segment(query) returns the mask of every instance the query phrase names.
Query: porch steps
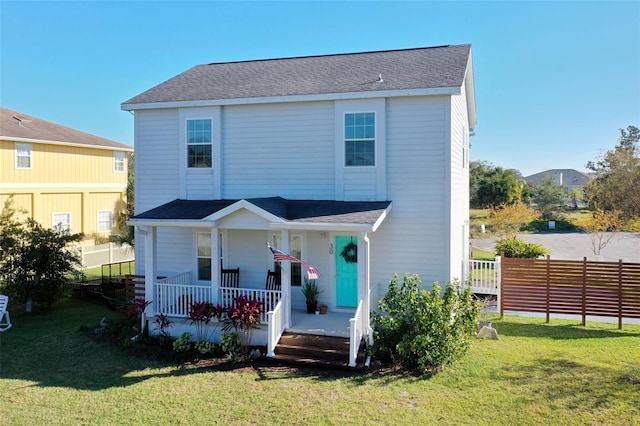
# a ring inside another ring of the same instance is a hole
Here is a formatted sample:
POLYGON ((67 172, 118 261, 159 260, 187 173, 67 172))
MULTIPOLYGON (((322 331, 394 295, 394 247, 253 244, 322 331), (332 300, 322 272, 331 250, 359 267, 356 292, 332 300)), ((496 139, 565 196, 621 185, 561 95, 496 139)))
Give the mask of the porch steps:
POLYGON ((340 337, 324 336, 286 332, 282 336, 278 344, 275 349, 275 356, 270 359, 285 364, 326 368, 347 369, 364 369, 365 363, 365 344, 362 340, 356 360, 356 367, 349 367, 349 339, 340 337))

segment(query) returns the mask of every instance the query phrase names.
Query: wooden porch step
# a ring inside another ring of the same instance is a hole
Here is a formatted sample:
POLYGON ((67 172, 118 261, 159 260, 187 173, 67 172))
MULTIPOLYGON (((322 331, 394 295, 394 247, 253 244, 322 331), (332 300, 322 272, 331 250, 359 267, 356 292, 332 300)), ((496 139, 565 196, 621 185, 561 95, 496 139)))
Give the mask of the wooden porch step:
POLYGON ((331 368, 364 369, 366 355, 364 341, 361 343, 356 361, 356 367, 349 367, 349 339, 339 337, 323 336, 295 333, 289 333, 285 332, 282 336, 278 344, 275 349, 275 355, 272 359, 283 363, 304 366, 312 366, 324 368, 331 368))

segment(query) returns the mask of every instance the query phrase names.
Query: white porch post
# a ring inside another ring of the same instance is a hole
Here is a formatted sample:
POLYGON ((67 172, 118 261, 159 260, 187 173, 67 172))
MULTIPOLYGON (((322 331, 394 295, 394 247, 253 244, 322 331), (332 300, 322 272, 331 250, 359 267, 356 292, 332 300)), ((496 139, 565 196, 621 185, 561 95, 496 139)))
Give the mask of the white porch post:
MULTIPOLYGON (((290 265, 290 261, 281 261, 281 290, 284 301, 284 323, 287 327, 291 327, 291 296, 290 265)), ((289 230, 281 230, 282 251, 286 253, 290 253, 289 230)))
POLYGON ((367 232, 361 232, 361 239, 364 244, 358 244, 358 264, 359 270, 358 299, 362 299, 364 302, 362 315, 365 326, 370 337, 372 336, 372 330, 370 326, 371 297, 370 272, 370 241, 367 232))
POLYGON ((154 293, 155 281, 157 274, 157 255, 156 251, 157 247, 157 228, 153 226, 148 226, 146 230, 147 231, 141 230, 143 235, 145 235, 145 254, 144 258, 145 280, 145 299, 152 302, 150 306, 152 308, 145 311, 146 316, 148 317, 159 311, 159 307, 154 305, 155 291, 154 293))
POLYGON ((212 266, 211 276, 212 298, 211 303, 216 304, 218 303, 219 297, 221 278, 221 268, 222 268, 220 252, 220 242, 219 229, 216 227, 212 227, 211 232, 211 250, 212 266))

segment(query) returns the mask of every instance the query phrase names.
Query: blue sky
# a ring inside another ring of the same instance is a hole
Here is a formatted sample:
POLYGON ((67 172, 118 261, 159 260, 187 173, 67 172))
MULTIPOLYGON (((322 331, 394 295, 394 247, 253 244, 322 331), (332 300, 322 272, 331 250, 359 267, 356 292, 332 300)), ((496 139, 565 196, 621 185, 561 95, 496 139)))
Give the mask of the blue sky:
POLYGON ((473 47, 478 125, 472 141, 471 160, 482 160, 507 168, 517 168, 526 176, 550 168, 574 168, 583 171, 585 163, 616 144, 620 128, 640 124, 640 1, 566 2, 481 2, 372 2, 362 1, 340 2, 221 2, 113 1, 56 2, 0 1, 0 102, 2 106, 127 144, 133 144, 133 116, 120 109, 120 103, 193 66, 205 63, 471 43, 473 47))

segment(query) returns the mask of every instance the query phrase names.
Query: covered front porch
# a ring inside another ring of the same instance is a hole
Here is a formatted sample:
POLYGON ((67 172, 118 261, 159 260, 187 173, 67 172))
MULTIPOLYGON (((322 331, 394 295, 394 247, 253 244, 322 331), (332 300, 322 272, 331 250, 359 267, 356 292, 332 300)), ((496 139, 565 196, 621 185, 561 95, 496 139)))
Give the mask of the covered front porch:
POLYGON ((391 207, 391 202, 290 201, 278 197, 266 199, 197 201, 176 200, 136 216, 131 220, 143 242, 138 259, 143 259, 146 298, 152 302, 146 312, 148 320, 161 313, 176 318, 187 318, 193 302, 209 302, 229 307, 235 298, 242 295, 261 302, 261 327, 254 333, 254 342, 267 345, 267 355, 272 357, 283 331, 350 338, 350 365, 354 362, 361 339, 370 340, 372 333, 369 316, 371 308, 369 275, 370 235, 380 226, 391 207), (321 292, 319 302, 329 307, 329 313, 325 315, 308 314, 304 311, 305 303, 301 290, 306 275, 295 261, 275 261, 265 242, 317 268, 323 274, 316 280, 321 292), (342 241, 349 241, 354 251, 346 264, 340 255, 342 241), (161 280, 153 278, 159 276, 169 277, 161 280))

